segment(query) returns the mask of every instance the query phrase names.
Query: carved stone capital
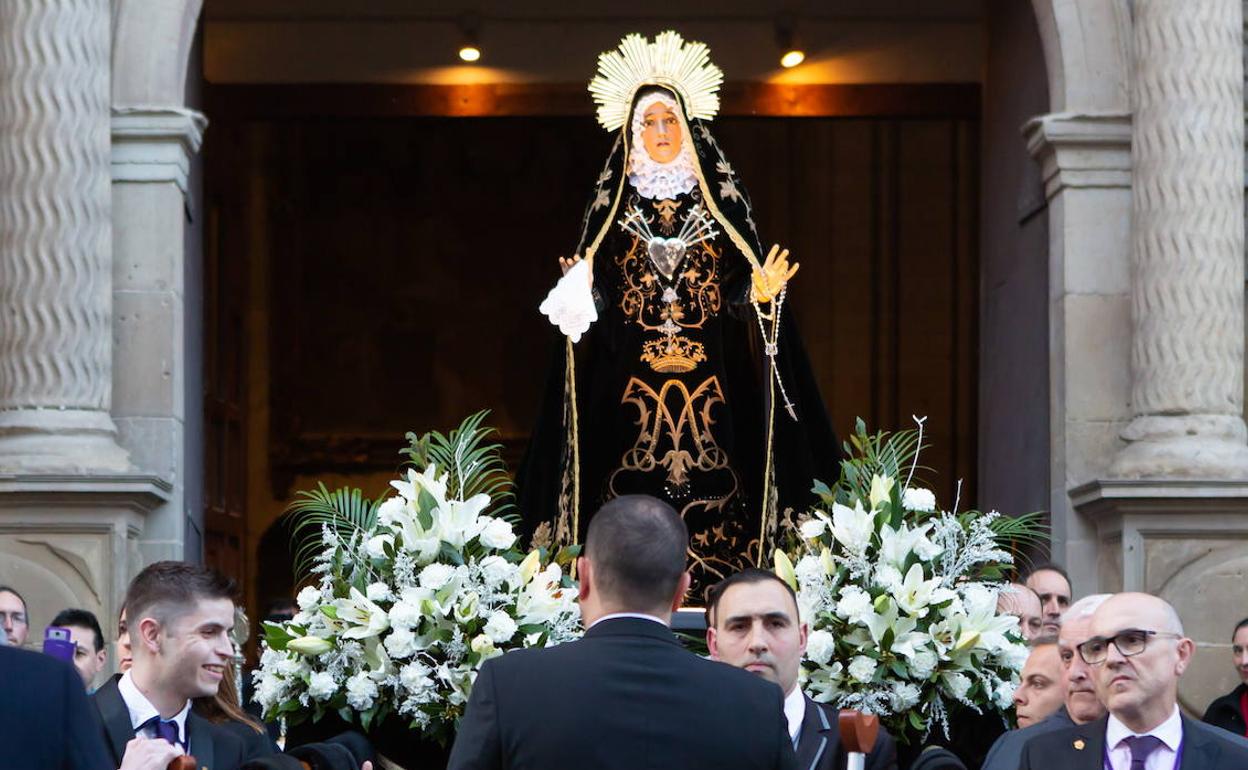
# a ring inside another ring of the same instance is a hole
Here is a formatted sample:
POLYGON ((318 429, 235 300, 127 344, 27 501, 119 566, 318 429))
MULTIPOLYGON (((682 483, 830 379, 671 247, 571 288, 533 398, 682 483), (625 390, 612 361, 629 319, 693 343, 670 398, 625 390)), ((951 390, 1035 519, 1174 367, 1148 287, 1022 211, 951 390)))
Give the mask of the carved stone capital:
POLYGON ((1128 188, 1131 183, 1131 117, 1124 113, 1084 114, 1073 113, 1055 113, 1032 118, 1021 128, 1028 150, 1041 165, 1046 197, 1050 200, 1065 188, 1128 188))
POLYGON ((111 167, 113 182, 173 182, 186 195, 188 191, 188 177, 191 160, 199 150, 208 120, 202 113, 182 107, 127 106, 112 108, 112 131, 111 167))

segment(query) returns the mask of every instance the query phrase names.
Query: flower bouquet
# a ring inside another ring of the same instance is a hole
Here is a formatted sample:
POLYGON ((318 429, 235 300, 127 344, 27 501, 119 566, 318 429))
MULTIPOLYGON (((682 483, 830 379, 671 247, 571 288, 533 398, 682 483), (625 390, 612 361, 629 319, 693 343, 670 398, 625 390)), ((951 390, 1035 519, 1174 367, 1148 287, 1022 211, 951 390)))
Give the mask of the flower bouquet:
POLYGON ((847 449, 839 481, 831 488, 817 482, 815 488, 825 507, 811 511, 790 526, 791 547, 775 552, 775 571, 796 590, 800 613, 811 629, 803 665, 805 691, 815 700, 876 714, 892 733, 905 742, 924 738, 937 723, 948 737, 948 711, 956 703, 978 712, 1008 710, 1027 652, 1016 618, 997 614, 996 601, 1005 570, 1013 563, 1013 548, 1042 540, 1043 528, 1035 514, 1014 518, 972 511, 940 510, 931 491, 913 484, 922 438, 922 420, 917 430, 869 435, 860 419, 847 449))
POLYGON ((581 635, 576 587, 562 569, 576 554, 568 548, 553 558, 543 550, 520 551, 509 514, 511 489, 497 445, 482 443, 490 430, 481 427, 485 412, 474 415, 449 434, 408 435, 406 473, 391 484, 397 495, 370 501, 357 490, 304 492, 291 508, 296 536, 304 539, 297 552, 297 571, 312 583, 297 594, 299 611, 289 623, 267 624, 255 694, 268 719, 284 717, 292 724, 333 713, 368 730, 389 719, 445 744, 452 735, 482 663, 515 648, 554 645, 581 635))

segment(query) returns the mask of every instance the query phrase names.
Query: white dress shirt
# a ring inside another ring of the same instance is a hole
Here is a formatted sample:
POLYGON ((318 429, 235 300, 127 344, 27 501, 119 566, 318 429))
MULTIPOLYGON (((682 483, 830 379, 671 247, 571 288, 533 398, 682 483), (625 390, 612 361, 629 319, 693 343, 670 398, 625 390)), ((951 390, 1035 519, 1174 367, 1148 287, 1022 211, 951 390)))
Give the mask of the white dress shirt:
MULTIPOLYGON (((159 717, 159 712, 132 680, 131 671, 127 671, 118 682, 118 689, 127 707, 132 727, 138 736, 151 739, 157 737, 155 725, 149 725, 140 730, 140 727, 155 717, 159 717)), ((189 698, 181 710, 172 719, 178 726, 179 739, 184 745, 189 743, 186 733, 186 722, 190 707, 189 698)), ((180 750, 184 746, 178 746, 180 750)))
POLYGON ((785 698, 783 707, 788 726, 790 738, 796 743, 804 718, 806 707, 805 697, 800 687, 795 684, 792 690, 785 698))
POLYGON ((642 613, 621 612, 619 613, 613 613, 602 616, 589 625, 589 629, 606 620, 621 618, 631 618, 648 620, 659 624, 667 628, 669 626, 667 622, 658 617, 642 613))
POLYGON ((1148 757, 1145 763, 1146 770, 1172 770, 1175 766, 1177 752, 1182 740, 1182 723, 1179 709, 1176 705, 1171 716, 1155 728, 1145 733, 1135 733, 1111 714, 1108 719, 1106 731, 1106 744, 1112 770, 1130 770, 1131 760, 1130 748, 1124 739, 1138 735, 1153 735, 1162 741, 1162 745, 1158 746, 1148 757))

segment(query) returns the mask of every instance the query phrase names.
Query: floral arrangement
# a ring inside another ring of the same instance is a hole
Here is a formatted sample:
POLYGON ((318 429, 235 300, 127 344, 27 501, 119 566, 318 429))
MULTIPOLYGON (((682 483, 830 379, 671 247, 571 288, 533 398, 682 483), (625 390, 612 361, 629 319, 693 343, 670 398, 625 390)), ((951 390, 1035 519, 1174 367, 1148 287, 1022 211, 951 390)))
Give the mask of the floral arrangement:
POLYGON ((825 505, 791 523, 791 547, 775 552, 775 571, 797 591, 799 611, 810 629, 803 669, 805 690, 813 699, 876 714, 892 733, 905 741, 925 737, 937 723, 948 736, 948 711, 956 703, 981 713, 985 709, 1003 712, 1009 708, 1027 652, 1016 617, 996 614, 996 600, 1015 547, 1042 539, 1043 529, 1035 514, 1014 518, 972 511, 940 510, 932 491, 913 484, 922 440, 922 419, 917 430, 868 435, 862 421, 848 444, 839 481, 831 488, 817 481, 815 490, 825 505))
POLYGON ((366 730, 392 715, 405 719, 411 728, 445 743, 452 735, 482 663, 515 648, 554 645, 581 635, 575 586, 560 566, 573 559, 576 549, 566 549, 552 559, 543 549, 522 553, 509 514, 511 491, 497 445, 483 444, 482 411, 449 434, 408 435, 407 466, 403 478, 390 483, 397 495, 369 502, 356 490, 304 492, 291 508, 296 534, 304 539, 297 553, 298 571, 313 582, 297 594, 299 611, 289 623, 267 624, 255 694, 268 719, 284 717, 291 722, 336 712, 347 721, 357 720, 366 730))

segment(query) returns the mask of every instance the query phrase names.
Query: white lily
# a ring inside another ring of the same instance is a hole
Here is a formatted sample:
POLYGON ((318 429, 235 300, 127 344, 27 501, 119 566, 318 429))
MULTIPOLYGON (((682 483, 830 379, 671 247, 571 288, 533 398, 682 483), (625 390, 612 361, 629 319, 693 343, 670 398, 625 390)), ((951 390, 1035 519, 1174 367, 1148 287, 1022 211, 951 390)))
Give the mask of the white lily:
POLYGON ((892 595, 900 609, 911 615, 918 617, 925 617, 931 605, 947 601, 956 595, 951 591, 940 587, 940 578, 925 580, 923 566, 916 562, 907 572, 901 584, 892 591, 892 595))
POLYGON ((414 469, 408 469, 406 480, 389 482, 407 501, 417 501, 421 490, 427 491, 439 503, 446 501, 448 473, 444 473, 441 477, 437 476, 435 466, 431 463, 422 474, 414 469))
POLYGON ((458 549, 462 548, 467 542, 481 533, 487 523, 482 520, 481 513, 490 503, 489 495, 479 494, 465 501, 450 500, 439 506, 434 515, 435 525, 441 540, 458 549))
POLYGON ((897 530, 886 524, 881 531, 880 559, 901 569, 910 555, 914 553, 923 561, 928 561, 941 551, 926 537, 931 525, 912 528, 902 523, 897 530), (931 553, 934 547, 936 553, 931 553))
POLYGON ((860 553, 867 548, 875 531, 875 512, 862 509, 861 501, 856 501, 853 509, 838 503, 833 503, 832 522, 832 533, 835 539, 852 552, 860 553))
POLYGON ((1005 633, 1017 629, 1017 619, 1010 615, 998 615, 996 609, 996 592, 981 585, 973 585, 964 590, 962 599, 966 614, 956 615, 951 619, 957 627, 957 633, 954 649, 955 653, 965 653, 977 647, 993 652, 1005 649, 1011 645, 1005 633))
POLYGON ((364 639, 376 636, 385 631, 389 626, 388 613, 379 606, 370 600, 356 588, 352 586, 349 597, 335 600, 333 603, 338 619, 348 626, 341 636, 345 638, 356 639, 364 639))

